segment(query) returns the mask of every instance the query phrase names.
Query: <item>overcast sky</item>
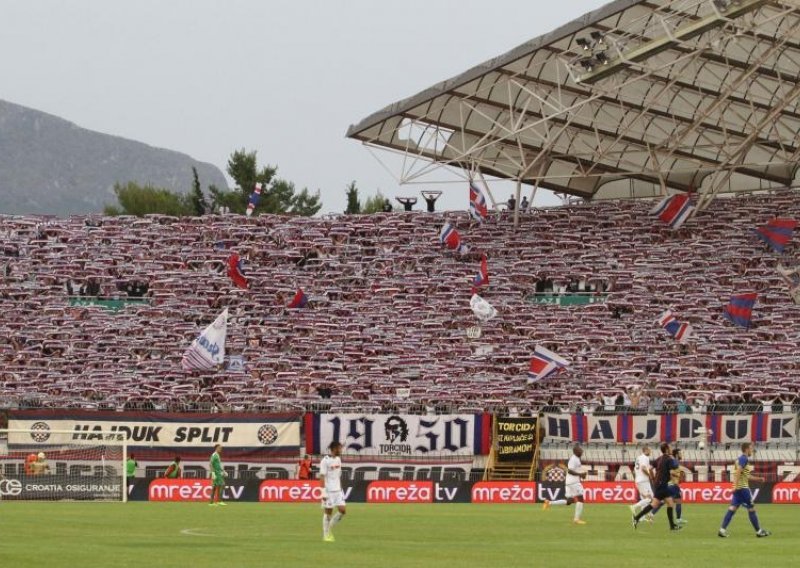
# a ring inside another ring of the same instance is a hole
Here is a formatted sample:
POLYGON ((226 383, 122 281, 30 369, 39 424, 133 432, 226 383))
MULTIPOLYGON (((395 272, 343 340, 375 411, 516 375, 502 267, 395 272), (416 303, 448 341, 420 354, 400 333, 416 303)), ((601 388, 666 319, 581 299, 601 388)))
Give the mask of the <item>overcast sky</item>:
MULTIPOLYGON (((0 98, 60 116, 87 128, 179 151, 224 168, 228 155, 237 148, 257 149, 260 160, 279 166, 279 174, 302 187, 321 190, 325 212, 344 209, 344 187, 355 179, 364 197, 379 189, 389 197, 417 194, 420 186, 398 187, 396 181, 360 143, 344 138, 347 127, 381 108, 461 72, 605 4, 607 0, 405 0, 401 2, 381 0, 0 0, 0 98)), ((448 209, 465 208, 466 192, 462 185, 445 186, 444 204, 448 209)))

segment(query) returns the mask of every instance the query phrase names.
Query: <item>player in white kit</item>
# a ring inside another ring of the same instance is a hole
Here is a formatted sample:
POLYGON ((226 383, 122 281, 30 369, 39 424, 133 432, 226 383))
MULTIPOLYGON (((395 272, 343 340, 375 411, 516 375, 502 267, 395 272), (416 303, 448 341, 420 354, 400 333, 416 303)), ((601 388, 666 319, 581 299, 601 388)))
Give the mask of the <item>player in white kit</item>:
MULTIPOLYGON (((634 516, 638 514, 640 510, 648 505, 653 498, 654 494, 652 489, 651 478, 652 475, 650 458, 651 450, 646 444, 641 449, 641 454, 637 457, 634 468, 635 474, 635 481, 638 491, 640 500, 635 504, 630 506, 630 510, 634 516)), ((652 522, 652 514, 648 514, 647 521, 652 522)))
POLYGON ((567 473, 565 481, 565 499, 557 500, 553 501, 545 500, 542 509, 546 510, 553 506, 562 506, 574 504, 576 505, 573 523, 581 525, 587 524, 581 519, 584 503, 584 489, 581 481, 586 478, 587 473, 582 470, 581 458, 583 451, 580 445, 575 445, 573 449, 573 454, 570 458, 567 465, 567 473))
POLYGON ((346 504, 341 484, 341 461, 340 457, 342 445, 335 440, 329 447, 330 453, 321 460, 319 468, 319 476, 322 488, 323 528, 323 540, 330 543, 335 540, 332 530, 334 526, 340 522, 346 513, 346 504), (333 514, 334 507, 337 511, 333 514))

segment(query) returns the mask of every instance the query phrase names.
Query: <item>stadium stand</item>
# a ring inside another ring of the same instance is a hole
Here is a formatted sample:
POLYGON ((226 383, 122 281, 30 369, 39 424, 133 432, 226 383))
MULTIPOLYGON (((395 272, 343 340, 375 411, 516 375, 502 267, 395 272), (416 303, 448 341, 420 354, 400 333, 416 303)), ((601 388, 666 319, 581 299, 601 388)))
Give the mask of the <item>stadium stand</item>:
POLYGON ((791 248, 782 258, 769 251, 751 230, 777 215, 800 217, 800 194, 786 190, 769 195, 721 199, 679 231, 671 231, 647 214, 650 203, 610 202, 531 211, 516 232, 508 213, 471 226, 465 214, 401 213, 321 218, 214 216, 198 218, 0 217, 3 240, 0 339, 0 396, 6 406, 179 410, 309 410, 397 412, 491 411, 512 413, 551 408, 601 412, 631 408, 653 412, 744 405, 767 410, 798 408, 800 315, 775 267, 790 264, 791 248), (224 306, 231 309, 227 353, 244 356, 244 369, 185 374, 179 365, 184 349, 224 306), (579 306, 535 305, 529 299, 541 279, 566 287, 570 281, 601 282, 610 287, 608 302, 579 306), (477 323, 469 308, 470 284, 482 252, 488 255, 491 281, 483 296, 500 311, 500 317, 483 326, 481 339, 469 339, 464 331, 477 323), (525 383, 528 362, 536 344, 544 345, 573 362, 569 372, 535 385, 525 383), (75 290, 91 281, 99 284, 101 297, 125 300, 125 291, 138 286, 132 305, 113 311, 98 306, 70 305, 66 282, 75 290), (759 293, 752 330, 737 329, 722 318, 722 308, 732 294, 749 291, 759 293), (673 341, 654 321, 668 307, 695 328, 696 341, 685 347, 673 341), (445 250, 436 239, 445 219, 455 223, 472 252, 462 257, 445 250), (225 274, 224 263, 233 251, 242 256, 250 290, 236 289, 225 274), (298 285, 311 297, 309 309, 285 309, 298 285))

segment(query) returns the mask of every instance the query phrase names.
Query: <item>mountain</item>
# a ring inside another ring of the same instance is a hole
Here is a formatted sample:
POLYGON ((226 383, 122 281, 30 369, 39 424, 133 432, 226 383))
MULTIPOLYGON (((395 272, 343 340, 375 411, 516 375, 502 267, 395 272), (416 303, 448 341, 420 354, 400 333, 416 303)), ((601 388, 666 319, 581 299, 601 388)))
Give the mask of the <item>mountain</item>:
POLYGON ((58 117, 32 109, 0 100, 0 214, 48 214, 63 215, 101 212, 104 205, 117 204, 113 189, 115 183, 132 181, 166 188, 184 193, 190 190, 192 179, 192 166, 196 167, 203 187, 213 184, 225 189, 227 183, 222 172, 211 164, 199 162, 184 154, 170 150, 152 147, 142 143, 85 129, 58 117))

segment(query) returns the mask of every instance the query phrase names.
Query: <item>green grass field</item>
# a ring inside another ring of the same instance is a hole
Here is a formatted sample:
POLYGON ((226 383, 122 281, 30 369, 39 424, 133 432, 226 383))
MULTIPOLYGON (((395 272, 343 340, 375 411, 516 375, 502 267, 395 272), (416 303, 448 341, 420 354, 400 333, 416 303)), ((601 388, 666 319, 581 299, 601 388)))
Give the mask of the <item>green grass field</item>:
POLYGON ((596 567, 732 565, 781 567, 795 565, 800 539, 796 507, 775 505, 758 507, 764 526, 775 532, 771 538, 756 539, 744 511, 740 511, 731 526, 732 537, 726 540, 715 536, 725 506, 687 505, 683 514, 690 522, 681 533, 669 533, 663 510, 654 525, 644 525, 636 532, 630 527, 627 507, 587 504, 584 515, 589 524, 577 527, 571 523, 572 509, 558 508, 543 512, 539 506, 497 505, 349 505, 347 518, 336 528, 336 543, 321 542, 321 511, 315 505, 232 504, 225 508, 210 508, 204 504, 125 503, 25 503, 0 501, 0 566, 14 568, 53 566, 90 568, 237 567, 289 566, 396 567, 447 567, 586 566, 596 567))

